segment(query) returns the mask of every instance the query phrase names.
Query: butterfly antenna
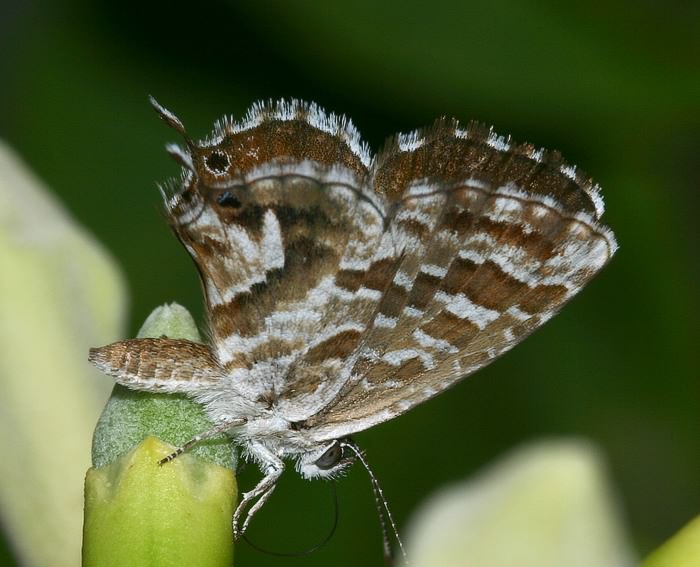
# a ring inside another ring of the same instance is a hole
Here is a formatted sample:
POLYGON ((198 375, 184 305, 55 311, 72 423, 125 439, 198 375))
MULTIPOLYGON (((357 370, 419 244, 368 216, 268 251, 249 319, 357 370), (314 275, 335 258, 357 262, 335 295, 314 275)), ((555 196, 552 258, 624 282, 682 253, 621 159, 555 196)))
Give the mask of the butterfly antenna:
POLYGON ((183 124, 179 118, 173 113, 160 104, 154 97, 149 95, 149 102, 159 116, 165 123, 176 131, 183 139, 190 153, 184 151, 181 147, 175 144, 166 144, 166 150, 170 156, 183 166, 192 171, 194 170, 192 160, 196 147, 196 145, 187 133, 183 124))
POLYGON ((398 545, 406 566, 408 564, 407 555, 393 517, 382 489, 363 452, 352 440, 347 439, 341 442, 341 447, 350 449, 360 462, 368 473, 371 483, 382 531, 385 564, 392 565, 393 556, 387 522, 387 519, 398 545))
POLYGON ((309 555, 315 552, 326 545, 331 540, 335 533, 339 522, 339 507, 336 483, 332 481, 334 507, 334 517, 331 529, 324 539, 319 543, 305 550, 290 552, 285 552, 266 549, 254 543, 244 534, 242 536, 246 543, 251 546, 255 550, 268 555, 282 557, 297 557, 309 555))

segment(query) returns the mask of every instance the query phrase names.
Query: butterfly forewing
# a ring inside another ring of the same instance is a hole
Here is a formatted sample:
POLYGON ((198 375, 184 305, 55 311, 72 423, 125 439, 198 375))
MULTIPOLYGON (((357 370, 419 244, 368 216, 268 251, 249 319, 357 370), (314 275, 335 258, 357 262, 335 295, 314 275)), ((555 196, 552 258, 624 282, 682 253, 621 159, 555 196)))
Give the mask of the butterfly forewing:
POLYGON ((327 115, 314 126, 311 106, 293 105, 271 107, 246 128, 234 127, 207 146, 194 148, 193 164, 198 174, 190 176, 189 184, 167 201, 173 228, 196 262, 202 278, 213 345, 220 363, 230 372, 242 371, 237 379, 250 383, 250 394, 269 401, 288 420, 301 420, 320 411, 342 386, 343 375, 349 376, 346 360, 365 335, 382 292, 348 283, 359 274, 365 277, 385 232, 385 200, 366 187, 365 155, 352 127, 327 115), (207 164, 217 155, 216 165, 231 164, 225 171, 214 172, 207 164))

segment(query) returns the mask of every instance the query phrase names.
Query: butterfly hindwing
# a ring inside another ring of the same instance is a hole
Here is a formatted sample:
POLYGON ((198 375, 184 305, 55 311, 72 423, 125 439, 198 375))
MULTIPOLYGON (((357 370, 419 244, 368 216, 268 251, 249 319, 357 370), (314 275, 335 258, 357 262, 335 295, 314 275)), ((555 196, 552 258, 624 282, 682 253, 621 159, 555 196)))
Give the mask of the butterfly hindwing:
POLYGON ((602 205, 596 188, 581 175, 562 163, 558 155, 546 156, 523 144, 505 153, 506 141, 475 125, 461 131, 453 124, 440 122, 434 129, 414 135, 404 151, 396 141, 378 165, 374 177, 389 184, 389 188, 375 187, 394 202, 387 234, 393 238, 401 260, 356 359, 351 376, 335 401, 305 424, 318 440, 350 434, 405 412, 477 370, 522 340, 548 319, 601 269, 617 248, 612 233, 597 222, 602 205), (412 167, 410 176, 385 175, 382 168, 405 168, 412 167))

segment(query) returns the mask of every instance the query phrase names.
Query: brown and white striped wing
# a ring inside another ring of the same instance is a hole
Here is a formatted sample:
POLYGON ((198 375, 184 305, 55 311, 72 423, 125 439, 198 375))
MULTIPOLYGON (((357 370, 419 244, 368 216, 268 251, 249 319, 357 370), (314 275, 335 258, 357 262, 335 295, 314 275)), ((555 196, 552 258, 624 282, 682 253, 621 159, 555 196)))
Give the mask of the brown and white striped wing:
POLYGON ((189 171, 181 187, 166 202, 173 229, 198 266, 205 292, 212 350, 231 381, 249 400, 274 406, 280 416, 295 421, 317 413, 333 399, 349 374, 344 358, 355 349, 369 327, 381 294, 365 288, 351 292, 337 284, 349 270, 367 270, 385 229, 385 199, 367 188, 366 181, 370 159, 350 124, 311 105, 283 102, 256 106, 243 122, 223 124, 216 139, 181 150, 173 149, 189 171))
POLYGON ((328 407, 303 423, 317 440, 341 437, 392 418, 429 399, 506 352, 551 317, 597 273, 616 251, 613 233, 597 222, 603 206, 595 186, 553 154, 544 154, 527 145, 511 147, 509 142, 475 125, 461 131, 454 125, 439 123, 434 130, 396 139, 380 160, 375 176, 377 188, 394 203, 390 222, 372 266, 383 268, 384 290, 370 329, 351 358, 353 370, 342 391, 328 407))
POLYGON ((368 327, 377 305, 378 294, 361 292, 349 293, 335 285, 337 274, 346 266, 367 266, 383 232, 383 216, 374 204, 349 182, 342 171, 315 172, 313 176, 301 175, 302 166, 297 165, 269 174, 253 175, 239 185, 227 188, 242 205, 228 215, 209 206, 187 233, 179 227, 182 241, 196 259, 205 257, 200 266, 207 299, 213 344, 220 364, 230 373, 249 384, 249 398, 269 400, 289 419, 299 419, 321 409, 338 390, 343 359, 357 344, 368 327), (298 368, 299 359, 304 359, 303 371, 298 368), (211 250, 218 251, 213 259, 208 256, 211 250))

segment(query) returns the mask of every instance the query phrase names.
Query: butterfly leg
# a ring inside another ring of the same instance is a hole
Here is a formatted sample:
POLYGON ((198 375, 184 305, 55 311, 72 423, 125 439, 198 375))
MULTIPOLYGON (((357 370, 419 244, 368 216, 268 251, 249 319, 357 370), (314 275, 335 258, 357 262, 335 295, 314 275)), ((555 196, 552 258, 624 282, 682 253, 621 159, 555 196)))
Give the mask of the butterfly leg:
POLYGON ((172 460, 201 441, 215 437, 229 430, 233 427, 242 425, 246 423, 248 419, 242 418, 224 418, 222 421, 210 429, 196 435, 174 451, 159 461, 158 464, 162 465, 172 460))
POLYGON ((245 493, 234 514, 233 521, 233 528, 234 536, 237 540, 246 530, 253 516, 265 503, 273 491, 285 467, 283 461, 265 447, 258 444, 252 444, 249 450, 256 460, 261 461, 264 475, 263 479, 250 491, 245 493), (246 514, 246 510, 256 498, 257 500, 246 514))

